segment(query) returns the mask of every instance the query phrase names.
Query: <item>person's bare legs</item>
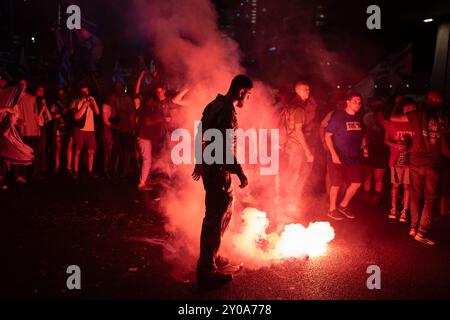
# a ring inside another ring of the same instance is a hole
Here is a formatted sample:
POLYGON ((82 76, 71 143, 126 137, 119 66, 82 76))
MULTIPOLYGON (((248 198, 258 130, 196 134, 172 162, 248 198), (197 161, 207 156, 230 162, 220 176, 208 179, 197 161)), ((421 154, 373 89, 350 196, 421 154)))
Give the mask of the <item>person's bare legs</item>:
MULTIPOLYGON (((392 184, 391 193, 391 208, 396 210, 397 206, 397 201, 398 193, 400 186, 400 184, 392 184)), ((406 189, 405 192, 406 194, 406 189)))
MULTIPOLYGON (((346 190, 344 197, 341 202, 340 205, 342 207, 346 208, 351 200, 354 196, 361 185, 361 183, 351 183, 346 190)), ((330 199, 331 197, 331 190, 330 192, 330 199)))
POLYGON ((61 146, 61 136, 57 135, 55 139, 55 154, 54 158, 55 162, 54 171, 57 172, 59 171, 60 165, 61 146))
POLYGON ((364 167, 363 172, 364 173, 363 180, 363 191, 368 193, 371 191, 372 185, 372 179, 374 175, 374 170, 370 167, 364 167))
POLYGON ((108 145, 104 145, 104 153, 103 170, 105 175, 108 175, 112 170, 112 146, 108 145))
MULTIPOLYGON (((72 170, 72 166, 73 142, 73 137, 70 137, 67 146, 66 154, 67 162, 67 167, 66 167, 69 172, 72 170)), ((77 166, 77 171, 78 169, 78 164, 77 166)))
POLYGON ((363 188, 362 196, 364 201, 366 202, 370 202, 371 198, 372 181, 373 177, 374 169, 370 166, 364 165, 362 171, 362 190, 363 188))
POLYGON ((380 169, 378 168, 374 170, 375 189, 375 192, 380 193, 382 193, 384 186, 384 180, 383 180, 386 169, 380 169))
POLYGON ((374 196, 371 200, 371 205, 375 205, 374 206, 378 205, 381 199, 381 195, 384 187, 384 180, 383 180, 386 169, 375 168, 373 172, 373 173, 375 184, 374 188, 375 192, 374 196))
POLYGON ((330 189, 329 195, 330 201, 329 208, 329 212, 331 212, 336 209, 336 207, 337 199, 340 187, 338 186, 331 186, 330 189))
POLYGON ((142 164, 140 174, 139 184, 138 187, 143 187, 147 184, 146 183, 148 180, 151 168, 152 162, 152 145, 150 140, 138 138, 137 142, 140 152, 142 160, 142 164))
POLYGON ((403 210, 405 211, 409 209, 410 203, 410 188, 409 184, 403 184, 404 191, 403 198, 403 210))
POLYGON ((79 159, 81 151, 82 150, 75 150, 74 157, 74 172, 77 173, 78 173, 79 163, 79 159))
POLYGON ((89 174, 92 174, 93 170, 93 166, 95 153, 95 149, 88 149, 88 170, 89 174))

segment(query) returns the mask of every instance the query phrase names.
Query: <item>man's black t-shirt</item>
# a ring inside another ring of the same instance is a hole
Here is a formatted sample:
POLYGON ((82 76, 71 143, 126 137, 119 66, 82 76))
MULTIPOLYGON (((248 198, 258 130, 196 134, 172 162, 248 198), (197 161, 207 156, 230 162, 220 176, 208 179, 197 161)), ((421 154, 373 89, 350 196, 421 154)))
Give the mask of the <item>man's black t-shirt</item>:
MULTIPOLYGON (((223 159, 221 167, 230 173, 241 173, 242 171, 241 165, 239 164, 234 156, 235 146, 236 141, 235 140, 234 132, 238 127, 236 112, 232 102, 228 100, 225 96, 219 94, 216 99, 209 103, 205 108, 202 115, 202 127, 203 133, 209 129, 217 129, 222 133, 223 139, 223 145, 222 154, 225 158, 228 153, 233 154, 233 163, 226 163, 226 159, 223 159), (226 142, 228 132, 231 133, 232 143, 228 145, 226 142), (226 149, 230 148, 230 150, 226 149)), ((204 140, 203 145, 208 145, 204 140)))
POLYGON ((410 164, 415 166, 436 167, 441 167, 443 164, 443 158, 441 146, 441 127, 444 123, 441 113, 437 113, 437 119, 433 117, 427 116, 427 111, 413 111, 406 114, 414 132, 413 142, 410 151, 410 164))

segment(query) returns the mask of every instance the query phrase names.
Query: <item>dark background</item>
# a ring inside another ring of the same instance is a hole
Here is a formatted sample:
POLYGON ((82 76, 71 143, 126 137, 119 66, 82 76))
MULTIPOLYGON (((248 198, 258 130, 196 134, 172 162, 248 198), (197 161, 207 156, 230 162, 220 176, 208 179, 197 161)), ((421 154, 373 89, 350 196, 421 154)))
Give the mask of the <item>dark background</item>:
MULTIPOLYGON (((299 1, 247 0, 214 0, 217 9, 219 28, 239 42, 243 55, 243 63, 250 73, 275 86, 280 86, 298 76, 288 73, 293 62, 301 60, 308 64, 302 70, 302 76, 308 78, 315 68, 314 63, 318 63, 319 52, 307 52, 311 38, 321 43, 321 48, 349 60, 357 71, 349 73, 337 66, 331 71, 340 75, 339 80, 343 85, 356 83, 387 54, 399 49, 406 43, 412 43, 414 81, 425 83, 429 80, 433 62, 437 25, 440 19, 448 17, 450 10, 449 1, 441 0, 415 2, 405 1, 339 1, 335 0, 299 1), (366 25, 366 9, 371 3, 381 7, 382 30, 367 30, 366 25), (430 17, 436 20, 431 23, 424 23, 423 19, 430 17), (253 8, 256 15, 256 23, 251 23, 253 8), (299 35, 306 35, 299 44, 299 35), (275 72, 280 76, 274 77, 275 72)), ((81 6, 83 22, 91 23, 103 46, 103 54, 97 76, 108 78, 117 60, 134 74, 138 55, 151 56, 151 45, 130 21, 133 1, 118 0, 78 1, 38 0, 3 0, 0 5, 0 53, 0 71, 7 77, 13 77, 20 73, 31 74, 36 81, 54 82, 58 72, 58 57, 54 29, 58 24, 58 3, 61 7, 60 22, 64 25, 67 18, 65 10, 72 2, 81 6)), ((78 79, 87 75, 86 65, 82 49, 75 46, 74 65, 78 79)))

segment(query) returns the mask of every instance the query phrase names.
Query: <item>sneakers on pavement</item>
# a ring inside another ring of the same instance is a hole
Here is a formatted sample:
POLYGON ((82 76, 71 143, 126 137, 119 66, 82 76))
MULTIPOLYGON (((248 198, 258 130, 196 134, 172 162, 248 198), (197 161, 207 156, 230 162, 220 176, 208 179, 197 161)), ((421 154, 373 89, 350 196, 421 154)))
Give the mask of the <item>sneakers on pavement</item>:
POLYGON ((406 210, 402 210, 400 215, 399 222, 405 222, 407 221, 406 216, 406 210))
POLYGON ((344 218, 343 214, 341 212, 336 209, 333 210, 328 213, 328 217, 329 217, 337 221, 343 220, 344 218))
POLYGON ((215 264, 217 268, 223 268, 231 264, 229 259, 220 255, 217 255, 215 259, 215 264))
POLYGON ((422 243, 429 245, 435 245, 435 242, 427 237, 423 234, 419 232, 418 232, 414 238, 414 240, 415 240, 422 243))
POLYGON ((346 218, 351 219, 355 219, 355 217, 348 209, 348 207, 344 207, 340 205, 337 208, 337 210, 343 214, 346 218))
POLYGON ((391 208, 390 212, 388 216, 389 220, 390 219, 396 220, 398 215, 398 213, 396 209, 395 208, 391 208))
POLYGON ((411 228, 409 234, 410 236, 415 237, 417 233, 417 230, 415 228, 411 228))

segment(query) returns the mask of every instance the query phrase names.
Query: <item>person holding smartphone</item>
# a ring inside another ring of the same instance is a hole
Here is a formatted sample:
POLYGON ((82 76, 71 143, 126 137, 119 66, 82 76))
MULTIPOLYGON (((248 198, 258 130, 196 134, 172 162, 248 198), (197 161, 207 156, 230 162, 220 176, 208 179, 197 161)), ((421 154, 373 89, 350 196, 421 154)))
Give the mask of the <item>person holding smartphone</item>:
POLYGON ((79 157, 84 146, 86 146, 88 153, 88 169, 89 177, 97 177, 93 171, 93 166, 96 147, 95 130, 94 115, 99 115, 99 108, 94 98, 90 94, 88 85, 81 85, 80 90, 80 98, 75 100, 73 103, 74 108, 74 117, 77 124, 74 135, 74 143, 75 147, 74 160, 74 169, 73 178, 79 178, 79 157))

